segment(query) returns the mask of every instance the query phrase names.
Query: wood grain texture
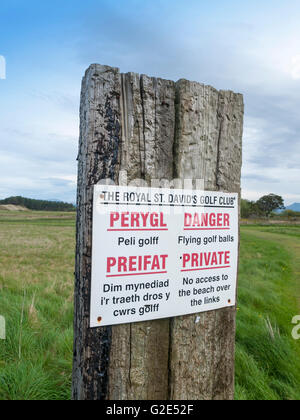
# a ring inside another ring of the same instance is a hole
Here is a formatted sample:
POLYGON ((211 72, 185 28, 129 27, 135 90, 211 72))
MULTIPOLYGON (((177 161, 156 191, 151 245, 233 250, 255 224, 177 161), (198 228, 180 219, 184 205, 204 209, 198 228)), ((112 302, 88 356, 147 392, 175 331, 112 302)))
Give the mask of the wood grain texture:
MULTIPOLYGON (((149 182, 153 179, 171 179, 173 174, 172 163, 172 156, 174 144, 175 116, 175 94, 174 83, 167 81, 129 73, 122 76, 123 89, 121 98, 123 121, 128 121, 122 132, 122 149, 120 155, 121 166, 122 170, 127 170, 127 178, 129 182, 136 180, 140 185, 145 181, 149 182)), ((113 327, 112 332, 111 356, 109 371, 109 399, 168 399, 168 363, 169 341, 169 320, 154 321, 113 327)))
MULTIPOLYGON (((236 192, 240 193, 242 133, 244 108, 242 96, 231 92, 217 91, 211 87, 183 80, 177 82, 177 87, 176 164, 176 177, 203 178, 205 189, 213 191, 236 192)), ((174 318, 171 322, 170 365, 170 399, 174 400, 181 399, 226 400, 234 398, 235 308, 225 308, 220 310, 194 315, 174 318)))
POLYGON ((92 65, 87 71, 82 83, 80 140, 78 161, 78 203, 75 299, 75 324, 73 384, 73 399, 133 399, 233 399, 235 316, 235 308, 200 314, 200 322, 196 324, 194 316, 94 329, 89 329, 89 317, 91 269, 92 213, 92 186, 105 178, 110 178, 120 185, 127 182, 142 184, 157 179, 155 186, 164 185, 164 180, 204 178, 206 190, 240 191, 241 152, 243 121, 243 97, 231 92, 219 92, 211 87, 184 80, 174 82, 132 73, 120 74, 119 70, 105 66, 92 65))
POLYGON ((91 263, 92 229, 93 185, 97 184, 101 179, 110 177, 114 178, 119 166, 118 157, 120 145, 121 114, 120 109, 120 89, 121 83, 119 71, 110 67, 93 65, 87 71, 82 84, 80 115, 80 134, 78 164, 77 224, 76 266, 75 271, 75 304, 74 331, 74 356, 72 398, 76 400, 89 400, 106 398, 108 390, 108 372, 112 331, 110 327, 95 329, 89 329, 90 292, 91 288, 91 263))

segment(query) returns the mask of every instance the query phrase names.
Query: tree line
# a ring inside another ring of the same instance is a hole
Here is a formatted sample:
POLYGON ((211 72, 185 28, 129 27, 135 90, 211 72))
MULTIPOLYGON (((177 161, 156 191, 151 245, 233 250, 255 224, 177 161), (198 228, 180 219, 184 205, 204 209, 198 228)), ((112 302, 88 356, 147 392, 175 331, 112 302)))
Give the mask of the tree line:
POLYGON ((241 214, 242 218, 257 218, 264 217, 268 218, 274 215, 274 212, 281 210, 284 210, 280 214, 281 216, 290 218, 291 217, 299 217, 300 213, 289 210, 285 210, 284 201, 282 197, 278 195, 273 194, 269 194, 262 197, 257 201, 251 201, 243 199, 241 201, 241 214))
POLYGON ((0 201, 0 205, 15 205, 25 207, 30 210, 49 211, 59 211, 66 212, 75 211, 76 208, 73 204, 57 201, 38 200, 34 199, 26 198, 19 196, 14 197, 10 197, 0 201))

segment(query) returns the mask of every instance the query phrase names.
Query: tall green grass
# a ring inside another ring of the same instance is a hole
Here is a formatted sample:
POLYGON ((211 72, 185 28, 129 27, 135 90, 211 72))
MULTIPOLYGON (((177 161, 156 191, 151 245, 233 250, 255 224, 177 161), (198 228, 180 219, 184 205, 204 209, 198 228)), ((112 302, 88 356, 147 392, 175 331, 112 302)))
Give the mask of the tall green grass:
POLYGON ((291 333, 293 327, 291 323, 292 317, 300 313, 298 299, 300 287, 300 283, 293 266, 293 255, 279 243, 266 239, 262 239, 252 235, 248 229, 243 229, 241 240, 241 253, 237 326, 236 373, 236 399, 263 400, 283 400, 300 399, 300 343, 293 340, 291 333))
POLYGON ((0 342, 0 400, 11 400, 70 399, 73 333, 72 329, 73 311, 74 235, 74 221, 70 227, 70 220, 58 221, 58 226, 37 222, 33 224, 31 219, 19 220, 18 224, 8 221, 0 225, 0 314, 6 317, 7 340, 0 342))

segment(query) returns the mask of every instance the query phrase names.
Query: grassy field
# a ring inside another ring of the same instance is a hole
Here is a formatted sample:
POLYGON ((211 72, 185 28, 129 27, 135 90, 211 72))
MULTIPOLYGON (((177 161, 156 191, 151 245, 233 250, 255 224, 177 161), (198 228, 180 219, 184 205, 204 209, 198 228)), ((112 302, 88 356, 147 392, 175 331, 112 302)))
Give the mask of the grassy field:
POLYGON ((300 342, 295 341, 291 336, 292 326, 291 319, 300 312, 300 227, 271 227, 248 226, 242 228, 241 241, 241 252, 239 286, 239 308, 237 318, 236 386, 236 399, 262 399, 281 400, 300 399, 300 342))
MULTIPOLYGON (((0 211, 0 314, 5 316, 7 321, 7 341, 0 340, 0 400, 33 399, 70 399, 72 354, 72 344, 73 291, 75 215, 67 213, 17 212, 0 211)), ((239 299, 237 321, 236 386, 236 399, 300 399, 300 343, 291 338, 291 318, 300 313, 300 226, 255 226, 242 227, 239 299)))
POLYGON ((58 214, 31 212, 22 213, 0 212, 0 313, 6 317, 7 325, 7 341, 0 341, 0 399, 70 399, 72 351, 73 284, 75 233, 74 225, 75 215, 66 213, 58 214))

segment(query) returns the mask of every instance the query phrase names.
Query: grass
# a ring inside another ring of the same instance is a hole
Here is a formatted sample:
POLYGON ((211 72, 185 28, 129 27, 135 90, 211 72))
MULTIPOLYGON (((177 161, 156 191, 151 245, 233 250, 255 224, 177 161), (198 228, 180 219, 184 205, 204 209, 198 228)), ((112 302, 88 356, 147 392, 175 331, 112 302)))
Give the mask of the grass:
POLYGON ((249 225, 247 226, 243 226, 243 231, 245 232, 249 232, 253 231, 258 228, 260 232, 271 233, 296 237, 296 238, 300 238, 300 225, 259 225, 257 226, 249 225))
POLYGON ((239 308, 237 318, 236 380, 236 399, 265 400, 300 400, 300 344, 292 339, 291 332, 293 327, 291 323, 292 318, 299 313, 300 291, 300 261, 300 241, 293 234, 293 227, 291 227, 291 235, 288 239, 288 243, 284 243, 284 235, 289 235, 285 226, 280 234, 280 227, 266 229, 255 226, 255 228, 243 227, 241 238, 241 251, 239 289, 239 308), (299 252, 297 256, 293 252, 299 252))
POLYGON ((4 215, 0 212, 0 288, 1 292, 0 311, 6 318, 7 341, 0 341, 0 400, 70 399, 72 353, 73 284, 74 260, 74 214, 64 215, 49 214, 17 213, 12 220, 12 213, 4 215))
MULTIPOLYGON (((0 211, 0 314, 5 315, 7 323, 7 341, 0 340, 0 400, 58 400, 70 398, 73 334, 73 291, 75 215, 70 213, 14 212, 0 211)), ((237 319, 236 384, 236 399, 269 399, 273 400, 288 399, 300 399, 300 344, 291 338, 291 318, 299 313, 300 295, 300 228, 292 226, 244 226, 242 230, 239 296, 239 307, 237 319)))

